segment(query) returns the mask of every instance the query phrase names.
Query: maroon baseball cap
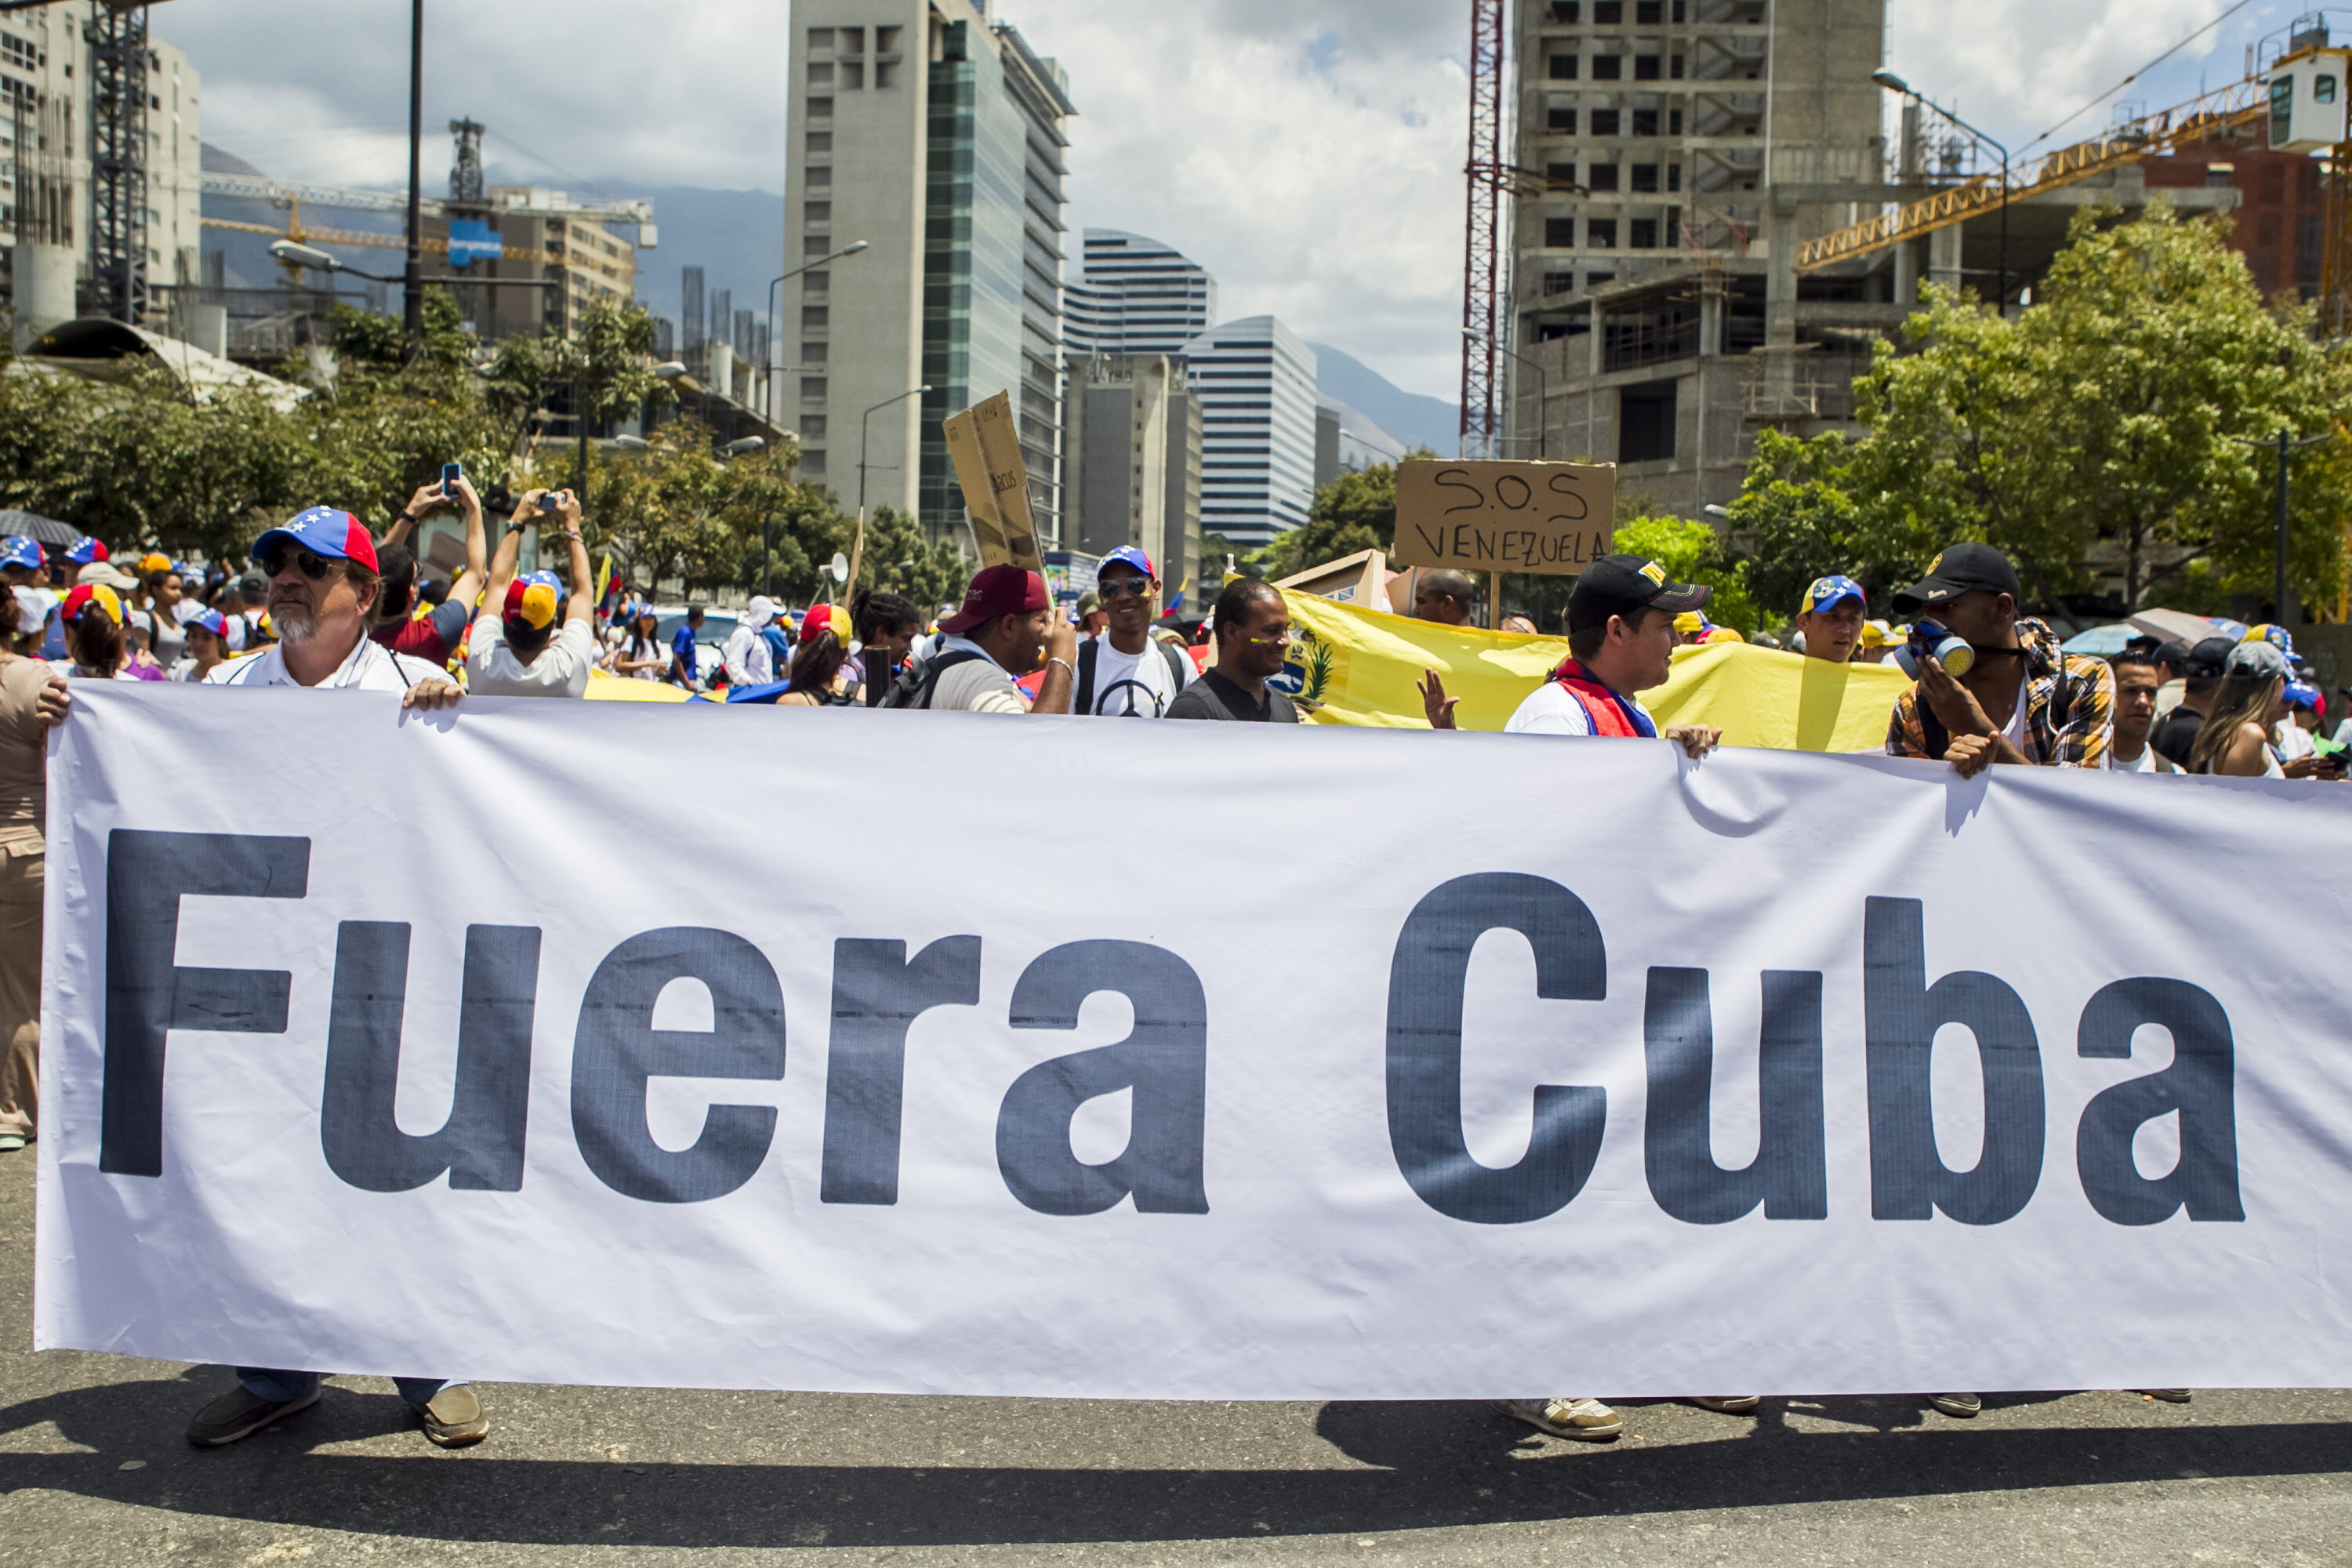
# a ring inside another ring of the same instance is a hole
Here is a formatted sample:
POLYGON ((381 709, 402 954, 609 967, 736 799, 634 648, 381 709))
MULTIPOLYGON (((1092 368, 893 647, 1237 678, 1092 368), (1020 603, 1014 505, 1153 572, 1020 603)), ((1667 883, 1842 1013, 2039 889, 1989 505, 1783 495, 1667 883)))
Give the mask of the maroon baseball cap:
POLYGON ((1038 574, 1009 564, 986 567, 972 578, 961 612, 940 622, 942 631, 960 636, 986 622, 1005 616, 1026 615, 1051 607, 1052 600, 1044 578, 1038 574))

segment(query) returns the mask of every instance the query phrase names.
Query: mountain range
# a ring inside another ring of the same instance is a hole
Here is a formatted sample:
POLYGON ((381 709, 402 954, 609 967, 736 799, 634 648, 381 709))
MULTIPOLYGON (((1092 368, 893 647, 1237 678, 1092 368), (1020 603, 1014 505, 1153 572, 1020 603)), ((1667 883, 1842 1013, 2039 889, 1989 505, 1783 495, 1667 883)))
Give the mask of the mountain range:
MULTIPOLYGON (((769 289, 783 246, 783 203, 768 191, 667 186, 629 189, 620 194, 654 201, 660 238, 659 248, 641 254, 638 298, 655 316, 678 321, 684 267, 699 265, 705 271, 706 302, 721 289, 730 293, 733 309, 766 312, 769 289)), ((1404 391, 1341 348, 1317 342, 1318 390, 1326 399, 1343 405, 1405 448, 1425 446, 1444 455, 1457 450, 1458 408, 1445 400, 1404 391)), ((230 287, 273 288, 282 275, 268 256, 266 237, 216 230, 207 242, 225 253, 230 287)), ((305 216, 318 226, 395 235, 401 227, 397 215, 312 208, 305 216)), ((272 226, 285 222, 285 213, 258 202, 208 196, 204 199, 204 215, 272 226)), ((254 174, 260 172, 234 154, 208 144, 203 150, 205 169, 254 174)), ((398 273, 398 252, 387 248, 371 259, 355 251, 344 252, 367 270, 398 273)), ((509 172, 492 168, 492 184, 509 172)))

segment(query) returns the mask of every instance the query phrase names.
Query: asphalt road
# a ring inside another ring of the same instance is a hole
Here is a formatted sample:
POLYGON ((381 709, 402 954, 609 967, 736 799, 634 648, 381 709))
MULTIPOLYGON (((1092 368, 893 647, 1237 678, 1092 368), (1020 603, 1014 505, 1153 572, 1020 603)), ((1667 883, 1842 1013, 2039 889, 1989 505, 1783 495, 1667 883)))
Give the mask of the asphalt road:
POLYGON ((319 1406, 227 1450, 196 1452, 180 1436, 188 1414, 229 1384, 221 1369, 30 1350, 33 1155, 0 1160, 0 1564, 720 1563, 805 1560, 812 1563, 1755 1564, 2352 1564, 2352 1393, 2202 1392, 2185 1408, 2112 1392, 1990 1395, 1981 1418, 1956 1423, 1902 1398, 1769 1399, 1760 1417, 1730 1418, 1680 1405, 1625 1403, 1630 1436, 1605 1448, 1549 1439, 1475 1404, 1183 1405, 964 1400, 485 1385, 492 1438, 462 1453, 432 1449, 384 1381, 336 1380, 319 1406))

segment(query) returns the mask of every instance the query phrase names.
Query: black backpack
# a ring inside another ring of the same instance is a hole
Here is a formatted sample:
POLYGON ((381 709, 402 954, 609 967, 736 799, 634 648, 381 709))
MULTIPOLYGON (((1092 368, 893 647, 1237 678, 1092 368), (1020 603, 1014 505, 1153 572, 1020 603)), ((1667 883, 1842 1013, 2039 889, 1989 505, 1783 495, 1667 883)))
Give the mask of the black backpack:
MULTIPOLYGON (((1087 641, 1079 648, 1072 714, 1094 717, 1096 706, 1095 682, 1100 639, 1087 641)), ((1172 695, 1184 690, 1187 657, 1173 645, 1152 637, 1151 644, 1162 655, 1170 673, 1172 695)), ((1141 682, 1131 679, 1118 683, 1101 695, 1108 697, 1123 686, 1143 687, 1141 682)))
POLYGON ((938 682, 947 669, 984 658, 981 654, 966 650, 958 650, 909 665, 898 675, 884 699, 882 705, 885 709, 929 710, 938 682))

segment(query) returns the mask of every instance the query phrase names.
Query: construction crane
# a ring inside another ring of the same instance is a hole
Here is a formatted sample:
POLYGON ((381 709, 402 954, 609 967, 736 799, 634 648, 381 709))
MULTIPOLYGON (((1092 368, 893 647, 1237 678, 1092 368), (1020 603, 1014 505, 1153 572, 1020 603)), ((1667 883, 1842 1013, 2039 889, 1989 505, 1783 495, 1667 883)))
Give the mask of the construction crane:
POLYGON ((1801 274, 1854 258, 2097 176, 2125 165, 2193 142, 2214 139, 2262 120, 2268 111, 2266 80, 2258 74, 2171 108, 2123 121, 2102 136, 2053 152, 2042 160, 2031 182, 2006 190, 1992 177, 1981 175, 1799 246, 1793 266, 1801 274))
POLYGON ((1505 197, 1517 174, 1508 160, 1505 0, 1472 0, 1469 147, 1466 167, 1467 194, 1460 452, 1465 459, 1497 456, 1501 432, 1500 374, 1509 321, 1507 237, 1504 232, 1505 197))
MULTIPOLYGON (((301 219, 302 203, 353 210, 406 213, 405 194, 299 183, 278 182, 261 177, 207 173, 203 177, 203 194, 268 201, 289 209, 286 227, 206 216, 201 220, 204 227, 254 234, 304 244, 405 248, 404 234, 308 227, 301 219)), ((559 263, 564 258, 553 251, 509 246, 502 251, 506 259, 530 263, 559 263)), ((425 252, 446 255, 450 247, 447 238, 426 236, 420 246, 425 252)), ((444 204, 426 198, 420 205, 425 216, 440 216, 444 204)))

